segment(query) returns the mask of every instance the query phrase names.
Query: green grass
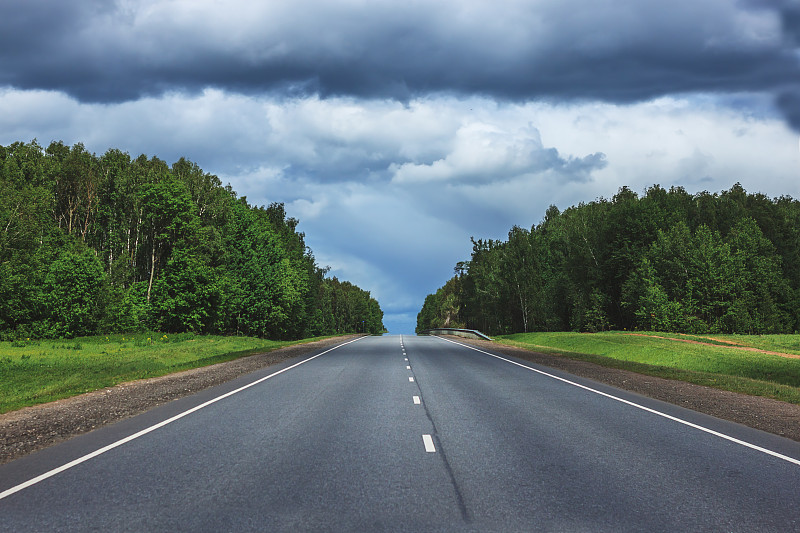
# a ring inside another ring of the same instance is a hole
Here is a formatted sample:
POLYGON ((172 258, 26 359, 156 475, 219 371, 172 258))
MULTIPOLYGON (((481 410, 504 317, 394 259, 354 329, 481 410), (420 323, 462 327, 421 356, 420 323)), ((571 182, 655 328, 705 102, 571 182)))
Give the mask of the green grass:
POLYGON ((625 369, 644 374, 689 382, 742 393, 773 398, 793 403, 800 404, 800 360, 773 355, 725 347, 725 340, 764 350, 800 355, 800 335, 768 335, 760 336, 726 335, 693 336, 648 332, 636 332, 647 335, 714 343, 714 347, 616 332, 590 334, 555 332, 506 335, 494 338, 500 343, 591 362, 609 367, 625 369))
POLYGON ((160 376, 183 370, 200 367, 315 339, 300 341, 273 341, 249 337, 204 336, 189 334, 169 335, 152 333, 148 334, 99 336, 65 340, 21 340, 10 342, 0 342, 0 414, 24 407, 68 397, 133 380, 160 376))

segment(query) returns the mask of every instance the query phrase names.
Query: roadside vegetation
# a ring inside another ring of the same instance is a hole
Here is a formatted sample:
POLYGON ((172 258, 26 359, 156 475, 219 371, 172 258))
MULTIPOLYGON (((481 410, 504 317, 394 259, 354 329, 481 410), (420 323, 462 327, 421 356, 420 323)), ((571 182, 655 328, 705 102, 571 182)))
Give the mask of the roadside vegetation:
POLYGON ((601 198, 562 210, 551 205, 541 222, 527 228, 515 226, 509 231, 507 240, 474 239, 471 259, 455 264, 455 276, 426 298, 417 320, 417 331, 438 327, 465 327, 493 335, 538 331, 566 331, 651 330, 699 334, 719 333, 740 334, 794 333, 800 331, 800 209, 800 202, 787 196, 776 198, 748 193, 738 183, 729 190, 713 194, 706 191, 692 194, 678 186, 666 190, 655 184, 641 196, 624 186, 610 199, 601 198))
POLYGON ((55 340, 34 340, 28 339, 0 342, 0 414, 24 407, 56 400, 134 380, 159 376, 239 358, 243 356, 270 351, 285 346, 318 339, 308 339, 301 341, 274 341, 251 337, 219 336, 206 336, 192 334, 139 333, 107 335, 55 340))
POLYGON ((287 217, 283 203, 255 206, 199 166, 183 158, 170 165, 155 157, 135 157, 114 148, 98 157, 79 143, 71 147, 53 141, 45 150, 35 142, 0 146, 0 340, 70 338, 110 333, 154 331, 224 335, 239 335, 287 340, 344 333, 379 333, 384 330, 382 309, 370 293, 346 281, 327 276, 328 268, 318 265, 295 218, 287 217))
POLYGON ((570 332, 548 332, 520 333, 495 337, 495 342, 635 372, 642 374, 683 381, 735 392, 767 397, 800 405, 800 335, 766 335, 760 336, 715 334, 711 336, 683 335, 655 332, 626 332, 613 331, 590 334, 570 332), (750 348, 784 354, 778 355, 745 349, 750 348))

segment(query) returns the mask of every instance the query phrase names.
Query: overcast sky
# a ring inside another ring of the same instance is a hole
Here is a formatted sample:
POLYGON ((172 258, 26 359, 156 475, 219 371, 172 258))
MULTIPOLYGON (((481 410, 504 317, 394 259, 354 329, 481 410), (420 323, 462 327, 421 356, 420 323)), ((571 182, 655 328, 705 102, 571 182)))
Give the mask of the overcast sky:
POLYGON ((0 0, 0 144, 36 139, 44 146, 55 140, 80 143, 99 155, 112 147, 173 162, 183 155, 257 205, 284 201, 289 215, 298 218, 319 263, 374 294, 385 312, 385 323, 392 333, 411 333, 424 298, 452 276, 454 263, 470 258, 470 238, 505 238, 512 225, 527 227, 540 222, 549 204, 563 208, 615 194, 624 184, 640 194, 650 185, 683 186, 690 192, 727 190, 738 181, 750 192, 800 197, 800 3, 796 0, 286 0, 0 0))

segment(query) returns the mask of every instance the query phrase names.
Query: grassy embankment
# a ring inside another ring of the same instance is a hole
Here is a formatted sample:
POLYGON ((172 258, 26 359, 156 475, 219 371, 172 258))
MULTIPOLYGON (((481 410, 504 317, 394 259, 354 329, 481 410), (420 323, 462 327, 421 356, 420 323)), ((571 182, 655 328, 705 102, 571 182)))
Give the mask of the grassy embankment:
POLYGON ((249 337, 198 336, 191 334, 167 335, 151 333, 143 334, 97 336, 65 340, 37 340, 0 342, 0 414, 23 407, 68 397, 128 381, 159 376, 183 370, 200 367, 315 339, 296 341, 273 341, 249 337))
POLYGON ((800 356, 800 335, 770 335, 756 336, 734 335, 683 335, 653 332, 636 332, 640 335, 633 335, 627 332, 604 332, 592 334, 570 333, 533 333, 499 336, 494 339, 501 343, 599 364, 604 366, 629 370, 643 374, 689 382, 725 390, 772 398, 800 405, 800 359, 745 350, 749 348, 800 356), (712 346, 680 342, 682 340, 691 340, 711 344, 712 346), (650 335, 668 338, 655 338, 642 335, 650 335))

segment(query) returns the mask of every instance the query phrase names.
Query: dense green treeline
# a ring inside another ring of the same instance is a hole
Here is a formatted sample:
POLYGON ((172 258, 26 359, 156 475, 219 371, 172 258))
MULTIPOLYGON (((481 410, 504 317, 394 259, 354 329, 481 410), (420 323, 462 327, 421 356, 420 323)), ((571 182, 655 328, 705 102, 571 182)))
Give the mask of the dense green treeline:
POLYGON ((542 222, 528 230, 514 226, 505 240, 473 240, 472 260, 457 264, 456 275, 435 293, 428 296, 418 316, 417 330, 446 326, 475 328, 490 334, 536 331, 597 331, 609 329, 637 329, 695 333, 792 333, 800 328, 800 202, 789 197, 769 198, 761 194, 748 194, 738 183, 726 192, 690 194, 678 186, 667 191, 656 184, 640 196, 624 186, 611 200, 601 199, 561 211, 551 205, 542 222))
POLYGON ((106 332, 160 331, 235 334, 281 339, 351 332, 381 333, 383 329, 381 308, 369 293, 349 283, 326 277, 327 270, 319 267, 296 227, 299 221, 287 217, 282 204, 255 208, 212 175, 183 158, 171 166, 156 158, 138 157, 113 149, 98 157, 79 144, 70 147, 56 141, 44 149, 35 142, 0 146, 0 339, 27 337, 68 337, 106 332))

